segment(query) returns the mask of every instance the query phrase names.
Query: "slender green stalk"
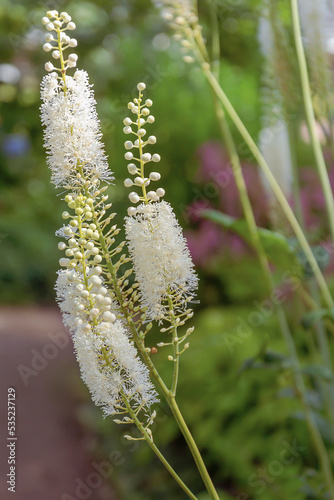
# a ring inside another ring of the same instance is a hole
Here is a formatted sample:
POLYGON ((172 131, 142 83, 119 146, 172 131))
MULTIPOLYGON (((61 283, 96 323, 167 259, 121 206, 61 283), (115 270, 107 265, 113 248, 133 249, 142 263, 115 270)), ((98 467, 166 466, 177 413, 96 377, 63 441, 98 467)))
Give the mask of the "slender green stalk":
POLYGON ((177 325, 175 321, 175 318, 173 302, 169 295, 168 300, 169 309, 172 323, 172 327, 171 334, 172 332, 173 355, 173 364, 174 362, 173 376, 171 392, 175 398, 178 383, 179 371, 179 361, 180 357, 179 346, 178 332, 177 325))
POLYGON ((197 500, 197 498, 189 489, 184 483, 162 454, 154 442, 151 435, 143 425, 138 418, 136 414, 133 410, 125 397, 124 398, 124 402, 128 412, 139 430, 142 436, 159 459, 171 475, 188 496, 190 499, 197 500))
POLYGON ((239 131, 265 175, 283 210, 306 256, 321 290, 324 299, 328 307, 334 307, 334 302, 329 290, 326 282, 307 240, 293 212, 280 187, 259 149, 229 100, 216 78, 212 73, 208 64, 205 61, 202 65, 203 71, 211 86, 227 112, 239 131))
POLYGON ((182 432, 185 439, 192 454, 198 469, 209 494, 212 500, 219 500, 219 497, 212 482, 199 451, 195 442, 191 434, 176 402, 175 398, 171 392, 168 400, 170 408, 177 423, 182 432))
MULTIPOLYGON (((241 168, 240 159, 233 138, 226 120, 224 110, 215 93, 214 100, 215 108, 219 124, 225 144, 230 158, 244 213, 254 247, 256 251, 267 282, 268 290, 271 291, 274 289, 274 283, 270 272, 269 263, 261 242, 259 238, 255 218, 249 198, 241 168)), ((312 412, 307 401, 305 384, 300 366, 297 352, 291 332, 282 306, 277 306, 276 311, 282 333, 288 348, 289 353, 294 366, 295 384, 303 405, 307 423, 311 433, 313 440, 329 490, 333 495, 334 489, 334 484, 331 470, 329 457, 325 446, 312 412)), ((213 25, 213 32, 218 27, 213 25)), ((216 71, 219 76, 219 66, 216 71)), ((204 62, 204 67, 208 67, 204 62)))
POLYGON ((64 58, 64 53, 62 48, 61 35, 61 30, 58 28, 56 29, 57 37, 58 48, 60 55, 61 73, 63 81, 63 90, 65 97, 67 93, 66 78, 66 72, 64 58))
POLYGON ((293 31, 296 51, 298 62, 305 112, 309 130, 310 138, 321 183, 324 194, 329 221, 330 229, 333 241, 334 241, 334 199, 330 184, 327 170, 321 146, 320 141, 317 135, 315 115, 312 102, 310 86, 305 54, 302 41, 298 7, 298 0, 290 0, 292 19, 293 31))
POLYGON ((306 390, 302 374, 299 363, 296 349, 284 315, 282 310, 278 307, 277 312, 281 317, 281 325, 283 326, 282 330, 290 352, 292 355, 292 360, 294 364, 294 370, 296 386, 297 389, 302 402, 305 415, 312 438, 321 466, 328 489, 329 499, 334 500, 334 484, 333 475, 330 458, 319 430, 313 413, 306 399, 306 390))

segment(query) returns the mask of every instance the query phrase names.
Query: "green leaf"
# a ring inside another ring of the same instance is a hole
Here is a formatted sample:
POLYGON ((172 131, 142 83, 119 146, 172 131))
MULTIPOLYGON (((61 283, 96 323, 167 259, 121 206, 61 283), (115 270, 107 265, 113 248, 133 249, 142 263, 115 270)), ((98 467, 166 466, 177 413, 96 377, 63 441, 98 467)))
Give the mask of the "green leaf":
POLYGON ((239 375, 243 372, 252 369, 257 369, 285 370, 291 368, 291 362, 289 358, 283 354, 261 348, 261 350, 254 357, 248 358, 245 360, 238 373, 239 375))
MULTIPOLYGON (((257 228, 260 240, 267 255, 269 260, 278 267, 286 269, 297 262, 297 257, 293 249, 290 245, 288 240, 284 236, 277 232, 268 230, 263 228, 257 228)), ((233 231, 244 239, 247 243, 252 244, 251 236, 246 221, 242 219, 237 219, 233 217, 216 210, 204 210, 200 213, 203 217, 216 223, 229 230, 233 231)))
POLYGON ((334 319, 334 308, 330 308, 332 309, 319 309, 311 311, 304 315, 301 321, 302 325, 305 329, 308 329, 312 327, 315 323, 324 318, 329 318, 334 319))
POLYGON ((328 381, 333 381, 334 377, 333 378, 333 374, 330 369, 325 366, 321 365, 309 365, 305 367, 304 367, 302 371, 304 373, 313 377, 315 377, 328 381))
MULTIPOLYGON (((330 262, 330 255, 327 249, 320 245, 313 245, 311 249, 315 259, 316 260, 321 271, 324 271, 328 266, 330 262)), ((304 278, 307 279, 313 278, 314 274, 311 267, 309 262, 304 252, 300 250, 298 253, 299 263, 300 261, 304 274, 304 278)))

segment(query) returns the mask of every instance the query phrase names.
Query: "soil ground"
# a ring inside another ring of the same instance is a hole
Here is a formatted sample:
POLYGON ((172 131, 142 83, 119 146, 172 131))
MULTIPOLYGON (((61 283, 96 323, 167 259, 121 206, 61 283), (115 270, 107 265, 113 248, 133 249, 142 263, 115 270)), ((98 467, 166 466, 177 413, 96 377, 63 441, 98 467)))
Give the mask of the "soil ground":
POLYGON ((61 317, 57 309, 28 307, 24 308, 15 308, 8 307, 0 309, 0 481, 0 499, 5 500, 111 500, 115 499, 107 483, 97 476, 88 452, 87 440, 92 439, 82 432, 75 417, 79 401, 74 398, 75 391, 71 389, 71 380, 79 380, 79 370, 74 356, 72 343, 62 324, 61 317), (15 443, 16 493, 9 492, 6 475, 9 471, 8 458, 10 452, 7 428, 7 396, 9 387, 14 388, 16 393, 16 435, 17 439, 15 443), (90 476, 98 482, 87 490, 76 491, 79 479, 85 484, 90 476))

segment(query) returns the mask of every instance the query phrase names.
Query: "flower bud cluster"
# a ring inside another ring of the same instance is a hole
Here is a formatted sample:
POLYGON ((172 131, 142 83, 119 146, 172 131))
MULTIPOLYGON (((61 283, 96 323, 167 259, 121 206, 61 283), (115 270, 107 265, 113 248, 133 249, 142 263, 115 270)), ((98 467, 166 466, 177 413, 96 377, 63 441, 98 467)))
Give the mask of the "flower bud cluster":
MULTIPOLYGON (((136 204, 141 201, 148 203, 156 202, 166 194, 163 188, 148 191, 147 189, 151 182, 159 181, 161 177, 160 173, 153 171, 147 176, 145 174, 145 166, 151 162, 156 163, 160 161, 160 155, 156 153, 152 154, 143 150, 148 146, 156 144, 157 140, 154 134, 145 139, 147 132, 144 126, 148 124, 152 124, 155 120, 149 109, 153 103, 150 99, 146 99, 143 103, 143 92, 147 86, 143 83, 139 83, 137 87, 140 95, 128 104, 128 108, 135 116, 134 120, 130 117, 125 118, 123 122, 124 124, 123 132, 128 135, 132 134, 136 136, 135 141, 127 140, 124 145, 126 150, 125 159, 131 162, 127 166, 128 171, 134 178, 126 178, 124 182, 125 187, 140 187, 142 192, 141 196, 135 191, 131 191, 128 197, 132 204, 136 204), (137 153, 132 152, 137 149, 137 153)), ((132 206, 128 208, 128 215, 136 215, 137 211, 136 207, 132 206)))
POLYGON ((77 40, 71 37, 66 34, 66 30, 73 31, 76 27, 75 23, 71 21, 71 17, 65 12, 58 13, 55 9, 47 12, 45 17, 42 18, 42 22, 48 32, 45 36, 45 42, 42 49, 46 52, 51 52, 52 58, 60 61, 60 67, 55 66, 50 60, 45 65, 46 71, 51 72, 55 70, 64 74, 68 68, 72 68, 76 67, 78 58, 77 54, 71 52, 64 60, 64 51, 70 48, 75 48, 77 45, 77 40), (55 35, 51 32, 55 32, 55 35))
MULTIPOLYGON (((77 195, 66 195, 65 199, 72 214, 67 211, 63 211, 62 218, 70 221, 59 232, 65 239, 58 244, 59 249, 65 252, 65 256, 60 259, 60 266, 68 270, 67 279, 77 282, 76 290, 77 295, 73 301, 74 308, 71 315, 75 320, 77 326, 87 323, 87 329, 90 320, 110 322, 114 322, 116 318, 110 295, 103 282, 102 274, 103 270, 101 266, 102 259, 98 233, 96 224, 92 222, 94 207, 93 209, 94 200, 81 194, 77 195)), ((116 226, 111 229, 111 236, 118 234, 116 226)), ((103 201, 107 200, 108 196, 103 196, 103 201)))
POLYGON ((194 0, 152 0, 156 7, 160 9, 162 18, 167 22, 169 26, 174 32, 174 38, 180 42, 182 46, 183 60, 187 63, 191 63, 195 60, 192 54, 192 50, 195 45, 195 40, 200 33, 201 29, 199 24, 194 0))

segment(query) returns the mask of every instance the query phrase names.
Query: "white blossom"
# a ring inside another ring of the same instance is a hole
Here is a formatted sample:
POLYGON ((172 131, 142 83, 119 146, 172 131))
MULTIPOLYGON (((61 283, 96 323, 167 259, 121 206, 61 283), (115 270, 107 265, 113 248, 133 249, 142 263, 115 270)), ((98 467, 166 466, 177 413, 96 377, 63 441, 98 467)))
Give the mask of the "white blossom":
POLYGON ((142 298, 143 304, 147 309, 148 318, 161 320, 166 316, 168 309, 167 299, 171 294, 178 296, 177 308, 181 310, 185 309, 189 300, 193 297, 198 281, 186 242, 181 229, 169 203, 162 201, 156 203, 142 204, 137 207, 136 215, 132 217, 127 217, 125 226, 127 240, 142 298))
POLYGON ((172 27, 180 29, 187 23, 192 24, 196 23, 198 20, 194 3, 194 0, 153 0, 153 2, 157 8, 161 9, 161 14, 164 20, 168 21, 172 27))
POLYGON ((314 47, 320 46, 320 49, 325 50, 331 54, 333 54, 334 36, 333 38, 334 16, 334 7, 332 1, 324 0, 319 0, 315 2, 312 0, 298 0, 301 26, 304 39, 308 49, 313 51, 314 47))
POLYGON ((45 144, 48 154, 48 163, 52 173, 52 181, 55 185, 75 188, 78 182, 78 167, 82 168, 86 178, 94 182, 101 180, 109 182, 113 179, 109 168, 101 138, 100 126, 95 107, 96 103, 91 86, 88 80, 88 74, 84 71, 78 70, 73 77, 65 76, 66 86, 66 92, 57 74, 50 74, 43 78, 41 95, 43 102, 41 109, 41 119, 45 129, 44 136, 45 144))
POLYGON ((63 270, 58 272, 58 278, 56 286, 57 296, 63 315, 64 322, 69 328, 72 334, 75 349, 83 380, 88 387, 95 405, 102 406, 105 415, 114 415, 125 410, 123 396, 127 398, 132 407, 141 407, 146 410, 157 401, 157 395, 150 380, 148 369, 139 359, 136 350, 120 320, 116 320, 116 315, 108 311, 108 321, 104 321, 107 313, 102 314, 102 320, 98 320, 100 311, 98 307, 90 309, 89 297, 94 297, 95 305, 99 305, 100 301, 111 302, 108 296, 99 296, 98 292, 101 281, 91 280, 92 287, 89 292, 85 288, 81 274, 74 271, 63 270), (92 317, 98 321, 94 322, 90 321, 92 317))
MULTIPOLYGON (((292 196, 293 172, 291 150, 287 124, 284 116, 283 99, 277 80, 275 73, 272 69, 273 62, 277 56, 275 52, 275 42, 273 29, 269 19, 268 3, 264 1, 263 8, 258 27, 258 37, 259 47, 264 59, 265 71, 269 72, 270 78, 269 101, 269 107, 267 103, 268 98, 267 95, 268 91, 265 84, 262 90, 262 95, 264 112, 262 116, 262 129, 259 135, 259 148, 271 171, 287 199, 292 196)), ((270 216, 274 224, 280 210, 278 207, 276 197, 268 183, 267 179, 261 171, 261 180, 267 195, 269 203, 270 216)))
POLYGON ((73 340, 82 377, 88 388, 95 404, 102 407, 105 415, 115 415, 124 410, 123 395, 127 398, 133 408, 140 406, 147 409, 157 401, 157 395, 150 380, 147 368, 137 357, 137 351, 128 337, 120 321, 113 323, 100 323, 95 332, 91 330, 87 331, 79 327, 73 336, 73 340))

